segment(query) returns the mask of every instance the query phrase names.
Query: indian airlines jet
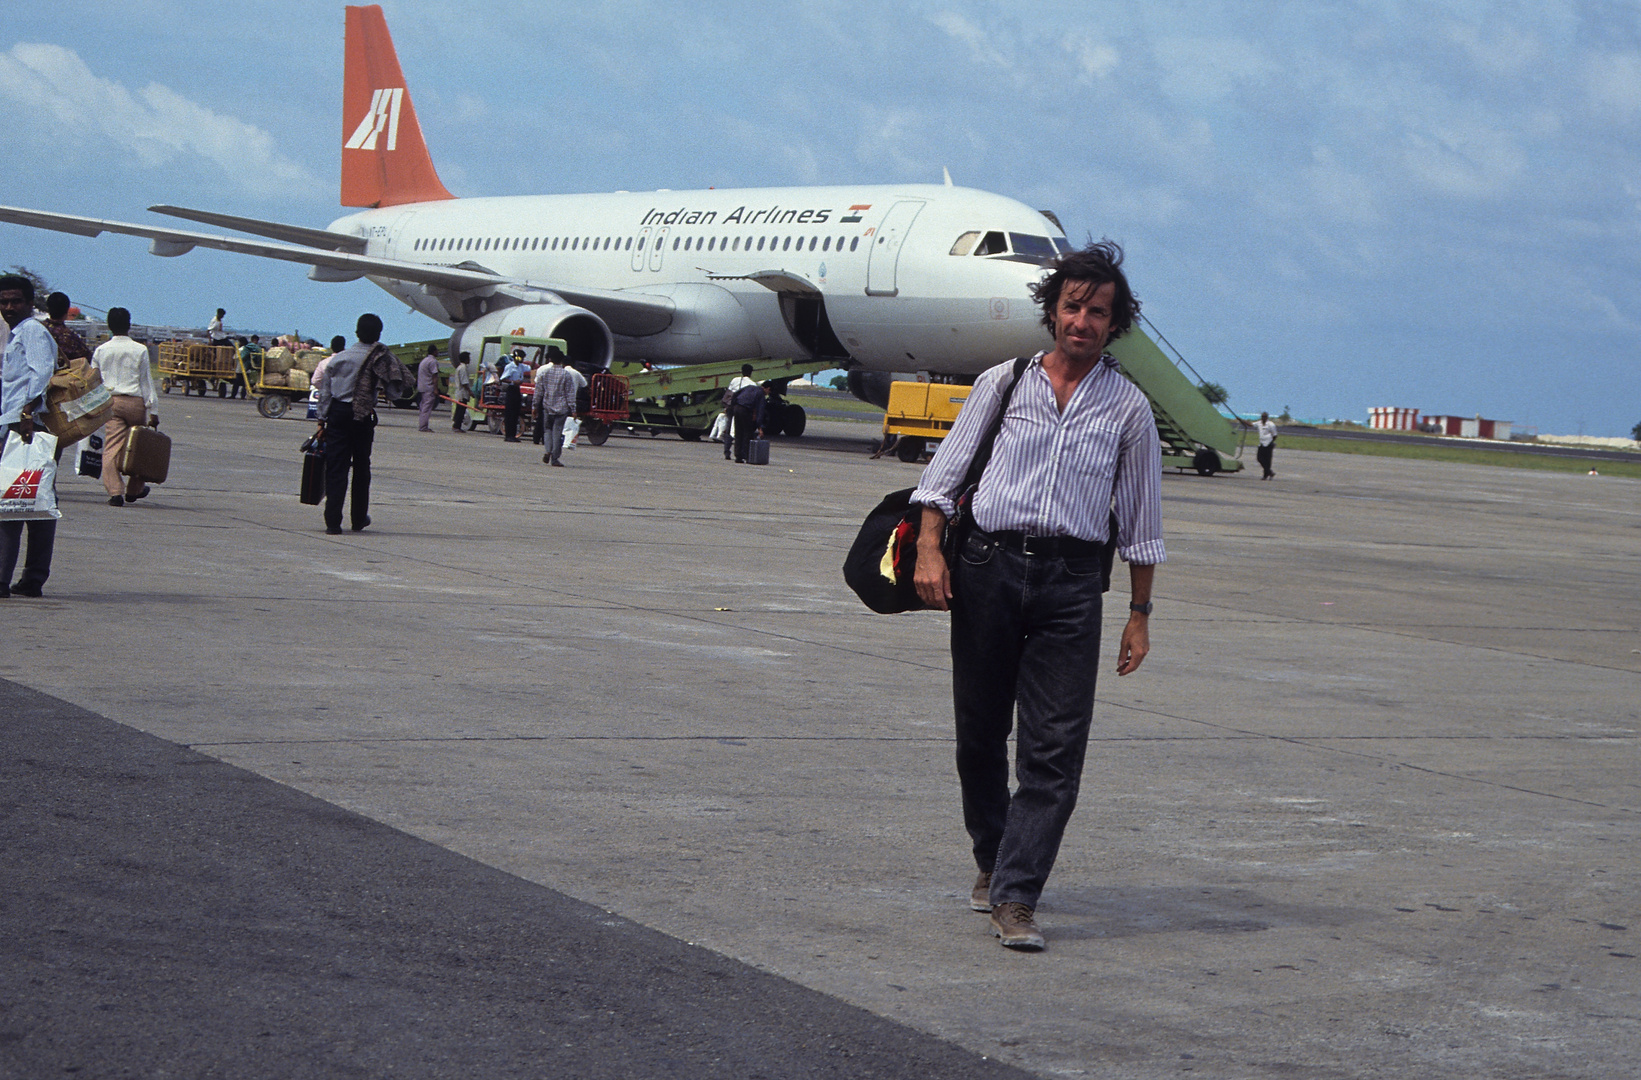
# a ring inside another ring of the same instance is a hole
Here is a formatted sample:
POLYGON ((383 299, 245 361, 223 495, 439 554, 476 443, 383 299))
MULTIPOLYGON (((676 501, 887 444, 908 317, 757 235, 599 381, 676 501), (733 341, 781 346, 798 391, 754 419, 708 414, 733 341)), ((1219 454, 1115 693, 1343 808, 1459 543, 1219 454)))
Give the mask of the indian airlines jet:
POLYGON ((407 305, 453 328, 450 349, 479 355, 478 340, 499 333, 562 338, 579 366, 600 368, 617 358, 680 364, 773 355, 829 360, 858 374, 851 384, 863 398, 887 397, 888 372, 975 374, 1007 357, 1035 352, 1049 342, 1026 288, 1042 275, 1043 261, 1070 247, 1054 216, 997 194, 946 185, 874 185, 455 198, 435 172, 380 6, 347 7, 340 203, 364 208, 317 229, 163 205, 156 212, 263 238, 249 239, 0 206, 0 221, 91 236, 109 232, 146 237, 153 255, 179 256, 199 246, 306 264, 314 281, 369 280, 407 305))

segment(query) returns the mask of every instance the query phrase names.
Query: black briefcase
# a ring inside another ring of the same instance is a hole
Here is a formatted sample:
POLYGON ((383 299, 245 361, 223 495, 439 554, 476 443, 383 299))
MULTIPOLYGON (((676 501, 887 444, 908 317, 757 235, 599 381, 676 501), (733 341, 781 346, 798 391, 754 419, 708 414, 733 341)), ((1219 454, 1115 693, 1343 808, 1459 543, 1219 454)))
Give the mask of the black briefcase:
POLYGON ((304 446, 302 470, 299 496, 302 504, 309 505, 317 505, 323 502, 325 491, 325 459, 321 448, 316 440, 310 440, 304 446))

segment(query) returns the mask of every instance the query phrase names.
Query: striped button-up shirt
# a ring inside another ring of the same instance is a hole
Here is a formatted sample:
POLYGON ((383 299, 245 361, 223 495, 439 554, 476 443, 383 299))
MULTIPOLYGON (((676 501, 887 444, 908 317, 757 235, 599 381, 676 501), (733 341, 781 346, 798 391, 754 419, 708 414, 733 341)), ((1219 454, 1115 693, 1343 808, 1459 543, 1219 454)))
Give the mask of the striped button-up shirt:
MULTIPOLYGON (((1112 507, 1118 519, 1118 552, 1129 563, 1146 565, 1164 562, 1166 555, 1161 529, 1160 444, 1148 398, 1117 369, 1116 361, 1107 355, 1077 386, 1062 414, 1040 353, 1029 362, 1015 390, 973 502, 974 523, 984 531, 1013 530, 1044 536, 1067 535, 1090 541, 1106 541, 1112 507)), ((1013 361, 993 367, 979 377, 955 424, 924 471, 911 501, 936 507, 951 518, 970 463, 1012 375, 1013 361)))
POLYGON ((548 365, 536 384, 535 396, 541 403, 544 414, 551 416, 574 414, 578 387, 576 373, 563 365, 548 365))

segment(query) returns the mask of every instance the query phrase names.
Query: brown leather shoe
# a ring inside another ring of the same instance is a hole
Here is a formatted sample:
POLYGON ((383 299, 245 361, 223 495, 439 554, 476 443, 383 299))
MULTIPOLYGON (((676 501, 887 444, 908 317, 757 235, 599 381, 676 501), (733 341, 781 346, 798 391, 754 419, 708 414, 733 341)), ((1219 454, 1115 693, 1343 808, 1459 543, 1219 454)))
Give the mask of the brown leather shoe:
POLYGON ((988 872, 981 872, 978 877, 971 893, 970 907, 974 911, 984 913, 992 911, 992 907, 989 897, 989 893, 992 874, 988 872))
POLYGON ((1042 951, 1046 945, 1044 938, 1034 922, 1034 910, 1020 902, 1005 902, 994 906, 990 916, 991 933, 1006 947, 1023 951, 1042 951))

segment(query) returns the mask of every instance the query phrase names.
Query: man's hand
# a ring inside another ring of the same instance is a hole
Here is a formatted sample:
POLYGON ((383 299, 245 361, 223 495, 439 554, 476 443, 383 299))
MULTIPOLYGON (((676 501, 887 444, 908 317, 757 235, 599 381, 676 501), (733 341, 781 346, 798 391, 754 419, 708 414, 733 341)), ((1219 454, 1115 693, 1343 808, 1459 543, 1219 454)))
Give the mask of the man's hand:
POLYGON ((1119 676, 1130 674, 1138 669, 1149 651, 1149 639, 1148 616, 1133 611, 1124 629, 1119 647, 1117 672, 1119 676))
POLYGON ((159 426, 159 418, 157 414, 151 414, 149 418, 148 425, 149 427, 157 429, 159 426))
MULTIPOLYGON (((1132 610, 1124 630, 1119 644, 1117 673, 1120 677, 1138 670, 1149 650, 1149 616, 1132 610)), ((1132 603, 1143 605, 1151 602, 1155 570, 1155 566, 1130 563, 1130 599, 1132 603)))
POLYGON ((952 593, 949 569, 941 548, 946 522, 944 514, 936 508, 924 505, 917 545, 917 556, 914 580, 916 591, 925 605, 936 610, 948 610, 952 593))
POLYGON ((10 425, 12 431, 16 433, 25 444, 31 444, 33 435, 36 428, 32 415, 25 413, 19 420, 10 425))

